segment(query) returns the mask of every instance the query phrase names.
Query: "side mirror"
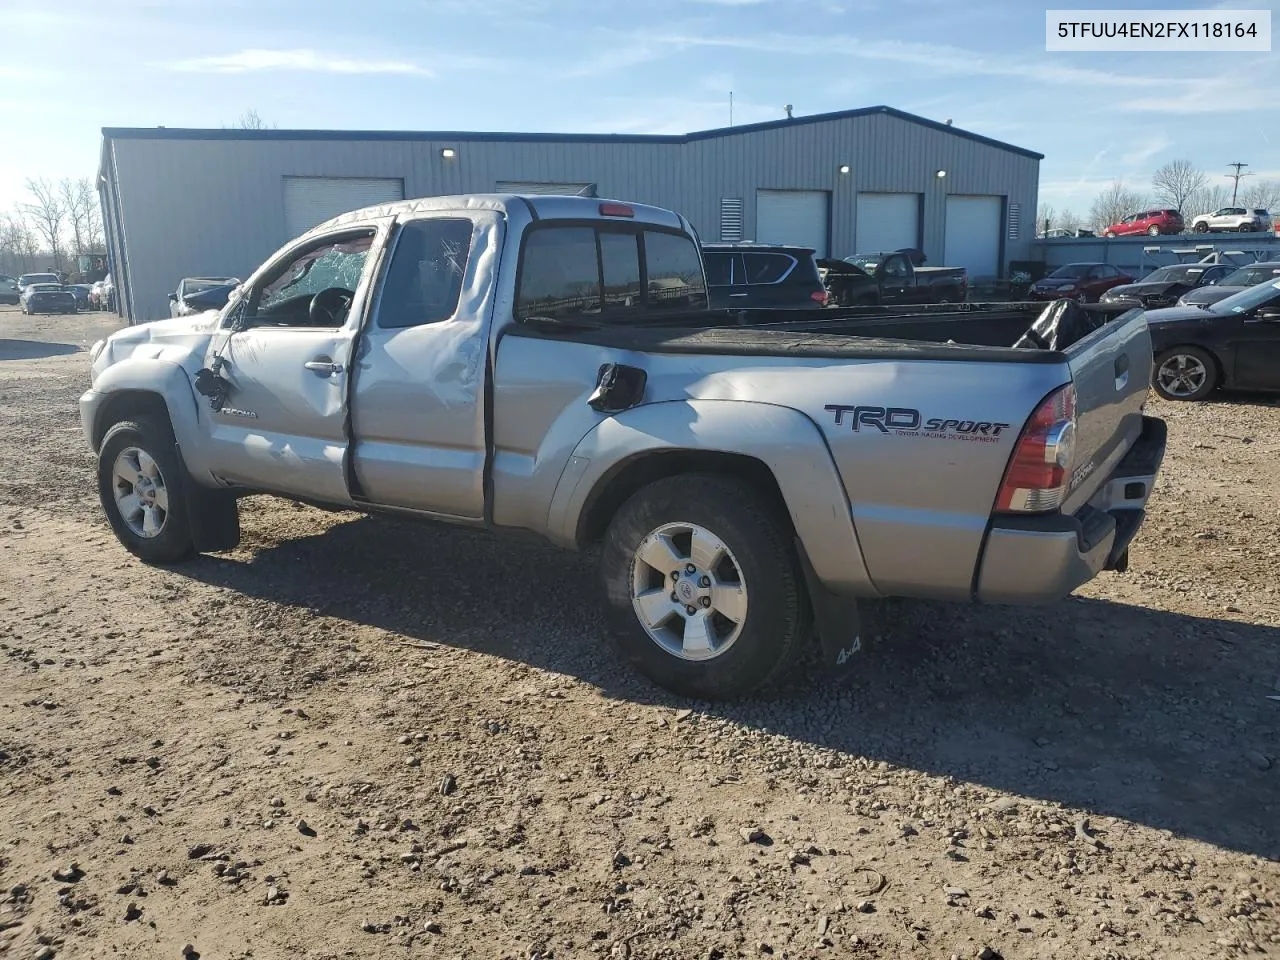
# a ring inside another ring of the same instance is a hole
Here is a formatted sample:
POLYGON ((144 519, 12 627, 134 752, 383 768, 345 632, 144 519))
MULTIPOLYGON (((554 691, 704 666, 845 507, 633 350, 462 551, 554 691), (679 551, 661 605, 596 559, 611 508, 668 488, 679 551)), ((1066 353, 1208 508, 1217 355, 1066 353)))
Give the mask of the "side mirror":
POLYGON ((172 302, 177 302, 178 298, 176 292, 170 292, 168 295, 168 299, 172 302))

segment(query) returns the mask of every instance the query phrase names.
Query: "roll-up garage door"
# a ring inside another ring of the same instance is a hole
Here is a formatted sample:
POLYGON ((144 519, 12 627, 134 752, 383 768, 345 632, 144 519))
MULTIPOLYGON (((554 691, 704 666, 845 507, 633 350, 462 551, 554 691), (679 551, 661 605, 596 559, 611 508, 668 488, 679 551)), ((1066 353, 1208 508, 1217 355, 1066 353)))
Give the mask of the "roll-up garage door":
POLYGON ((920 196, 914 193, 867 193, 858 193, 856 201, 855 254, 866 254, 910 248, 919 248, 920 196))
POLYGON ((343 213, 378 204, 404 200, 404 184, 401 178, 341 178, 285 176, 284 181, 284 206, 287 237, 293 238, 321 223, 343 213))
POLYGON ((757 203, 755 241, 763 243, 779 243, 813 248, 819 258, 827 256, 829 194, 825 191, 777 190, 757 190, 757 203))
POLYGON ((997 196, 951 195, 946 198, 946 216, 944 249, 945 265, 966 268, 970 278, 995 277, 999 275, 1002 208, 1002 198, 997 196))

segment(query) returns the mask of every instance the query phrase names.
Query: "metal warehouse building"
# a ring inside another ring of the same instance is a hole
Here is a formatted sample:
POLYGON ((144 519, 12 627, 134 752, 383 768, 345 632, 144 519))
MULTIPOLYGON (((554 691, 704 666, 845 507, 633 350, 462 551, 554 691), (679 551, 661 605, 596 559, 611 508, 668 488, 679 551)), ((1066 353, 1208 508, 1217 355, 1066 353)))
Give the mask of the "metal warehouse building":
POLYGON ((121 312, 136 323, 168 316, 168 297, 183 276, 247 276, 284 242, 337 213, 388 200, 458 193, 569 193, 629 200, 673 208, 689 217, 704 241, 744 239, 809 245, 824 257, 909 247, 922 248, 930 264, 964 266, 976 278, 1005 276, 1010 260, 1027 259, 1033 237, 1040 154, 887 107, 874 107, 677 135, 606 135, 133 128, 105 128, 99 180, 111 262, 121 312))

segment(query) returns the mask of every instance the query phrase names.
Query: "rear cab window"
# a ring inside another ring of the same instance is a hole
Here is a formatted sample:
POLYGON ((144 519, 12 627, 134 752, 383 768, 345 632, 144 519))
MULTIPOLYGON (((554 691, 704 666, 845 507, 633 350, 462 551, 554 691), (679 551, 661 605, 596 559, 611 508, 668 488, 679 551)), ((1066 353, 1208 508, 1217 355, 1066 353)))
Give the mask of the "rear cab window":
POLYGON ((516 319, 542 317, 562 319, 584 316, 623 324, 629 318, 664 310, 700 310, 708 307, 702 259, 698 247, 689 236, 640 224, 552 222, 531 226, 525 237, 517 276, 516 319))

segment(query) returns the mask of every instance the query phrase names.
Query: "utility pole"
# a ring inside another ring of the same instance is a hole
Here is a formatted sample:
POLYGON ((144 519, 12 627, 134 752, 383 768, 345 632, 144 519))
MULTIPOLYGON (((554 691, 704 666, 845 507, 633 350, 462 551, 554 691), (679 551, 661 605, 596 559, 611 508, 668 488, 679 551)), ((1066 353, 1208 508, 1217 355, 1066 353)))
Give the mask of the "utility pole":
POLYGON ((1235 206, 1237 201, 1238 185, 1241 178, 1253 175, 1250 173, 1241 173, 1242 168, 1246 167, 1250 164, 1239 162, 1233 162, 1226 165, 1235 168, 1235 174, 1224 175, 1229 179, 1233 179, 1233 187, 1232 206, 1235 206))
POLYGON ((734 97, 732 89, 729 93, 729 126, 732 127, 734 122, 733 115, 733 99, 734 97))

